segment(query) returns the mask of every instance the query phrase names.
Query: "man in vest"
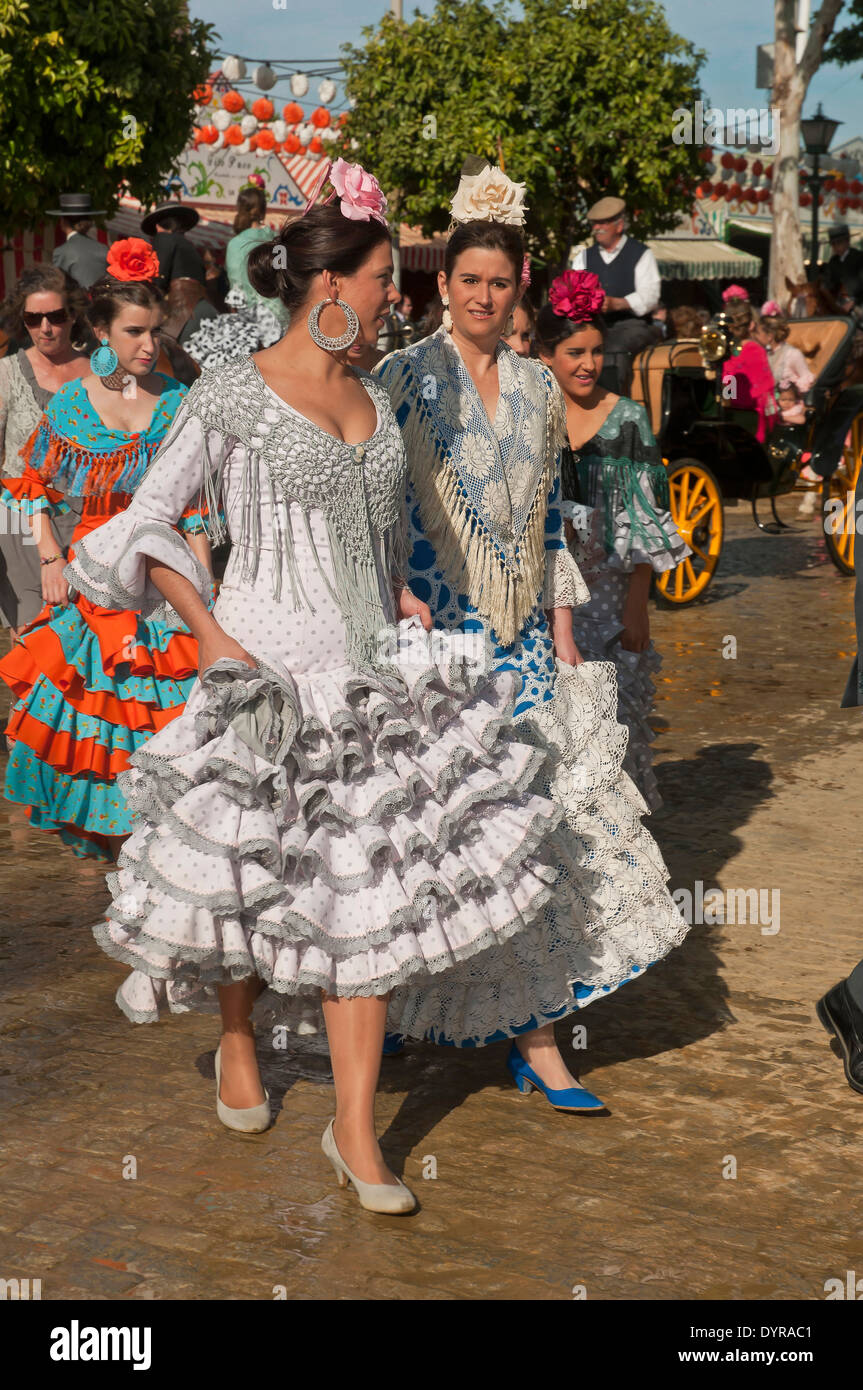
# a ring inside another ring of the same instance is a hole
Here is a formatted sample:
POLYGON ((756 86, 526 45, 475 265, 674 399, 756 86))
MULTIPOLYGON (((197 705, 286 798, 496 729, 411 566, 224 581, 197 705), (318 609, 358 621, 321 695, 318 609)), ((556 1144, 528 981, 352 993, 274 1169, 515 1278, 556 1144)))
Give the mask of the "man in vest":
POLYGON ((107 247, 89 236, 94 219, 105 216, 105 210, 92 209, 90 194, 61 194, 59 199, 61 207, 48 211, 46 215, 58 218, 67 240, 53 250, 52 259, 54 266, 62 269, 82 288, 86 290, 106 275, 107 247))
POLYGON ((643 348, 657 341, 657 330, 649 318, 660 302, 660 275, 654 255, 644 244, 627 236, 624 230, 626 213, 625 203, 621 198, 608 196, 595 203, 588 211, 588 219, 594 235, 594 245, 576 254, 572 269, 590 271, 597 275, 605 293, 603 316, 607 325, 605 344, 606 361, 601 380, 603 385, 622 394, 629 394, 632 356, 643 348))

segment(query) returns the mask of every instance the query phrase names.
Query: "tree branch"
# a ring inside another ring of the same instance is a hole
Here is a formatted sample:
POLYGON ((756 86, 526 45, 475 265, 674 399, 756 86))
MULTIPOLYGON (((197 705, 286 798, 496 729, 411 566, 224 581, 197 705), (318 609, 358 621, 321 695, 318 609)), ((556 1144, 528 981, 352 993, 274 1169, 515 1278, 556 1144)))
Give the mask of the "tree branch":
POLYGON ((811 27, 799 67, 805 90, 807 90, 812 78, 820 65, 825 45, 831 36, 838 16, 844 4, 844 0, 822 0, 821 6, 811 27))

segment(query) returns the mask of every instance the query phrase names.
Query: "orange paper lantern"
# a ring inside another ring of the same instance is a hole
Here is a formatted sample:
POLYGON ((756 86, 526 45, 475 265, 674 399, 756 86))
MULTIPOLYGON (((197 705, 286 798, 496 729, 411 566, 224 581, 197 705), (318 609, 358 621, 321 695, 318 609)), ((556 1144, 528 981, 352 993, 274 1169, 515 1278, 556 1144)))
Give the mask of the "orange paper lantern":
POLYGON ((211 102, 213 95, 213 89, 211 84, 207 83, 194 89, 193 96, 195 102, 201 105, 207 105, 211 102))
POLYGON ((323 153, 323 146, 321 141, 318 137, 314 137, 311 141, 308 147, 309 151, 314 154, 319 154, 323 153))
POLYGON ((318 107, 312 114, 310 119, 312 124, 321 129, 329 127, 332 120, 331 113, 324 107, 318 107))
POLYGON ((211 124, 201 128, 199 132, 199 137, 202 143, 209 144, 215 143, 218 138, 219 131, 211 124))
POLYGON ((254 101, 251 108, 251 112, 259 121, 264 122, 271 120, 275 113, 274 103, 268 98, 262 97, 254 101))
POLYGON ((244 137, 239 125, 235 124, 228 127, 224 133, 224 143, 228 145, 239 145, 243 143, 244 137))
POLYGON ((228 91, 224 96, 222 100, 222 105, 224 109, 233 114, 237 114, 245 109, 245 101, 243 97, 239 92, 233 91, 228 91))
POLYGON ((304 114, 302 106, 298 103, 293 101, 286 104, 283 109, 283 118, 289 124, 298 124, 304 120, 304 114))
POLYGON ((257 148, 267 151, 274 149, 276 142, 275 137, 272 130, 266 128, 258 132, 256 137, 257 143, 257 148))

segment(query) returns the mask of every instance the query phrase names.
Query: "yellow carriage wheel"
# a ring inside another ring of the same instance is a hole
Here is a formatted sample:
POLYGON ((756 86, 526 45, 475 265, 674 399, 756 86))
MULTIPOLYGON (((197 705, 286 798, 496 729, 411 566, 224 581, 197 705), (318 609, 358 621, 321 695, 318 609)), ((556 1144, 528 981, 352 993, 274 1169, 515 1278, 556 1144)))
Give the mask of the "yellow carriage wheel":
POLYGON ((665 600, 677 606, 690 603, 704 593, 711 581, 718 563, 724 535, 724 514, 720 488, 711 470, 696 460, 683 459, 670 466, 668 472, 671 515, 681 535, 693 552, 676 567, 663 573, 657 577, 657 588, 665 600))
POLYGON ((853 420, 840 465, 832 476, 825 481, 823 492, 824 531, 828 550, 835 565, 845 575, 855 574, 855 510, 854 495, 863 458, 863 413, 853 420))

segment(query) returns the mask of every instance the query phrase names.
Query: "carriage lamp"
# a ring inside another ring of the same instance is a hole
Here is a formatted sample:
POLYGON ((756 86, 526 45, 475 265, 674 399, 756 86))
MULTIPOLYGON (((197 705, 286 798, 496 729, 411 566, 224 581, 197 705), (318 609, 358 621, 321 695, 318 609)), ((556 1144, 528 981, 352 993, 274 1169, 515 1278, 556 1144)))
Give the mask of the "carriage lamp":
POLYGON ((812 196, 811 239, 811 255, 809 265, 808 279, 811 283, 816 279, 818 267, 818 226, 819 196, 824 180, 820 173, 820 158, 828 153, 839 125, 844 123, 825 116, 820 101, 814 116, 800 121, 801 134, 806 152, 812 159, 812 172, 806 178, 807 188, 812 196))
POLYGON ((716 378, 718 364, 731 355, 737 345, 737 341, 732 331, 725 312, 718 312, 711 321, 702 328, 699 343, 699 350, 706 377, 710 381, 716 378))

